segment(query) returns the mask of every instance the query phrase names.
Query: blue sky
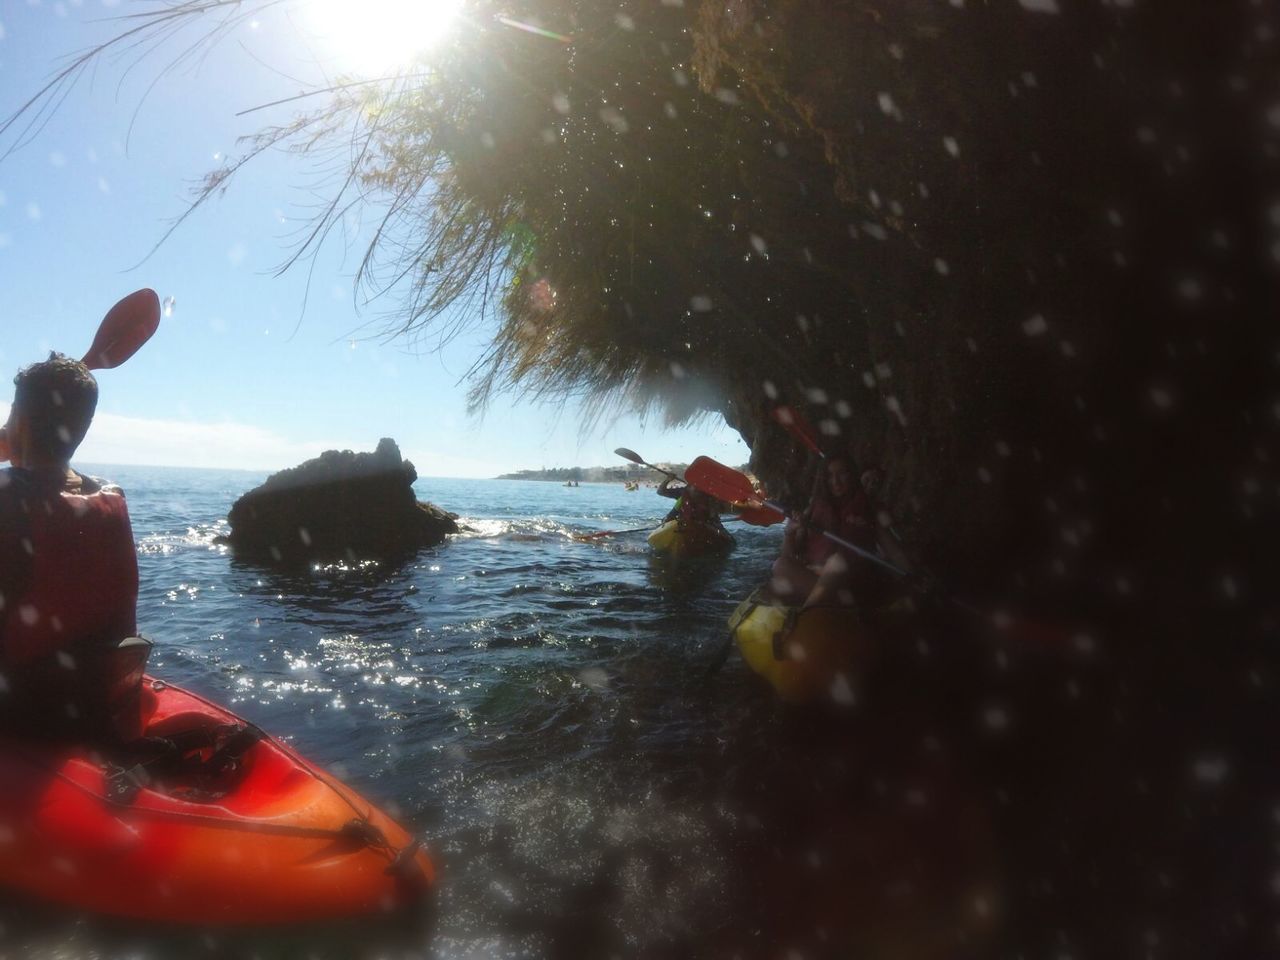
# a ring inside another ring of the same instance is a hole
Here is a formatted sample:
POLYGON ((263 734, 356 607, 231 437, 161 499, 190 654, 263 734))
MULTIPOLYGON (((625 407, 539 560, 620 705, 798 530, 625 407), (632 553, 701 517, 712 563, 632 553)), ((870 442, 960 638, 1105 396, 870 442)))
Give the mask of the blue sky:
MULTIPOLYGON (((462 336, 438 352, 362 339, 385 305, 357 309, 351 278, 363 246, 332 243, 317 261, 274 276, 327 184, 324 174, 283 153, 263 157, 216 202, 200 210, 152 253, 168 225, 184 210, 191 185, 237 151, 236 138, 292 115, 288 106, 236 118, 236 112, 298 93, 304 84, 370 65, 316 31, 300 1, 289 31, 280 16, 240 31, 204 55, 180 57, 187 44, 178 39, 147 55, 105 60, 76 86, 30 142, 0 162, 0 414, 12 397, 11 372, 55 349, 80 356, 109 305, 133 289, 149 285, 175 304, 155 338, 126 365, 99 374, 102 394, 97 421, 78 458, 88 462, 276 469, 331 448, 371 449, 380 436, 393 436, 424 476, 486 476, 521 468, 620 463, 612 448, 627 445, 652 460, 688 460, 702 452, 732 464, 746 460, 747 446, 717 417, 688 430, 668 431, 628 416, 583 434, 580 409, 499 397, 480 420, 468 415, 460 379, 480 352, 481 335, 462 336)), ((0 4, 0 115, 7 116, 42 84, 67 57, 119 31, 117 17, 156 5, 106 0, 6 0, 0 4)))

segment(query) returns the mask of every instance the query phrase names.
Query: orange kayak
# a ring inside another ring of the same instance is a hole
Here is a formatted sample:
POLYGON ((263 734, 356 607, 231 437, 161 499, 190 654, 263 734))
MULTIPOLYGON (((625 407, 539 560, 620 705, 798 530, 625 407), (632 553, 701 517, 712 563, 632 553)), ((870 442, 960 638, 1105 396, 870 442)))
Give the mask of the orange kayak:
POLYGON ((279 925, 381 913, 418 903, 434 885, 434 868, 418 842, 366 800, 249 723, 213 703, 150 676, 142 682, 143 738, 118 757, 106 760, 85 750, 0 737, 0 887, 99 914, 174 924, 279 925))

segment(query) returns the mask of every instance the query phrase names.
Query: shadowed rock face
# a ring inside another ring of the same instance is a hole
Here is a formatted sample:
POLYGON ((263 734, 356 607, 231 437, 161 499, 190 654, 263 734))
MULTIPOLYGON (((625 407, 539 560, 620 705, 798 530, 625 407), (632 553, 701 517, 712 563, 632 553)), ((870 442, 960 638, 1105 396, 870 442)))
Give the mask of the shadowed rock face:
POLYGON ((384 437, 373 454, 331 450, 296 467, 273 474, 263 484, 238 498, 228 515, 231 531, 226 540, 242 555, 274 563, 351 560, 397 556, 440 543, 446 535, 457 531, 456 516, 434 505, 417 501, 411 487, 417 476, 413 463, 403 459, 395 441, 384 437))
POLYGON ((1208 625, 1244 606, 1238 580, 1254 561, 1259 501, 1245 502, 1239 477, 1274 477, 1276 269, 1280 254, 1276 175, 1280 124, 1260 3, 1073 4, 1051 2, 808 4, 792 0, 705 0, 697 6, 693 70, 708 94, 725 90, 769 118, 793 174, 766 179, 736 221, 767 241, 769 260, 755 259, 733 293, 739 316, 754 318, 781 302, 755 341, 771 372, 736 357, 722 411, 752 446, 752 467, 775 495, 801 503, 807 495, 806 457, 769 417, 777 401, 800 406, 830 447, 887 468, 885 500, 913 547, 950 580, 983 592, 1079 608, 1083 595, 1101 607, 1172 611, 1170 628, 1186 629, 1185 603, 1197 602, 1208 625), (768 198, 795 182, 825 202, 811 212, 795 189, 785 202, 768 198), (797 247, 813 260, 782 272, 797 247))

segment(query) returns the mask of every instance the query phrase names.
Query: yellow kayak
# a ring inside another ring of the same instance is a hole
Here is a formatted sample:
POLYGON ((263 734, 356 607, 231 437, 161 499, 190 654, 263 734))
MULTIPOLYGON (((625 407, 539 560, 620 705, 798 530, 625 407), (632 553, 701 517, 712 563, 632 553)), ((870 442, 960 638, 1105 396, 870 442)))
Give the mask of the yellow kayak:
POLYGON ((855 703, 858 679, 874 655, 876 644, 873 631, 868 628, 856 608, 844 606, 788 607, 768 596, 764 590, 757 590, 735 610, 729 619, 729 627, 743 657, 752 670, 766 679, 783 699, 790 702, 806 702, 824 699, 843 705, 855 703))
POLYGON ((734 538, 724 530, 708 526, 681 525, 678 520, 669 520, 648 536, 648 541, 655 552, 667 554, 675 558, 700 556, 731 549, 734 545, 734 538))

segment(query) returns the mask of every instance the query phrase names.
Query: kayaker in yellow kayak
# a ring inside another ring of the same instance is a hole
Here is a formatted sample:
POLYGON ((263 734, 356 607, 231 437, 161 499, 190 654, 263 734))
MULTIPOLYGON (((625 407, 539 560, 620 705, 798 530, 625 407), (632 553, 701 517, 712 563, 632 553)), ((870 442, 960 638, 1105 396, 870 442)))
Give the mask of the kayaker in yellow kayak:
POLYGON ((110 723, 104 712, 110 695, 106 661, 94 655, 136 634, 137 558, 127 507, 121 489, 73 470, 69 461, 92 423, 98 397, 97 382, 84 362, 55 354, 18 372, 8 422, 0 431, 0 462, 11 461, 12 466, 0 472, 0 675, 0 727, 55 736, 104 736, 110 723))
POLYGON ((664 523, 676 519, 682 528, 710 528, 728 535, 719 517, 719 502, 714 498, 686 484, 675 477, 668 476, 664 479, 657 489, 658 495, 676 500, 676 504, 664 518, 664 523), (673 482, 680 484, 675 489, 671 486, 673 482))
POLYGON ((859 596, 875 590, 880 582, 874 565, 818 533, 824 529, 870 552, 879 549, 886 559, 909 573, 914 569, 902 546, 893 535, 875 496, 883 482, 883 471, 874 466, 864 470, 856 483, 852 459, 836 454, 825 461, 808 508, 787 521, 781 554, 772 569, 771 590, 782 601, 804 608, 819 605, 853 605, 859 596))

